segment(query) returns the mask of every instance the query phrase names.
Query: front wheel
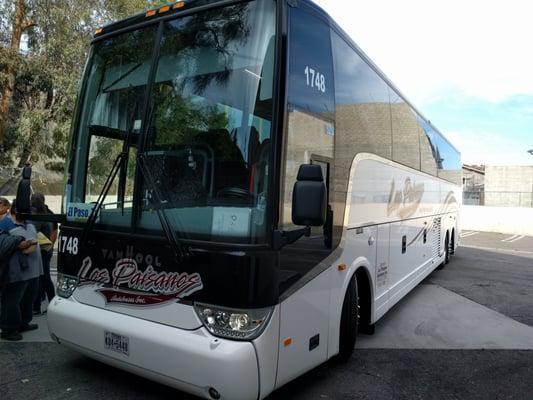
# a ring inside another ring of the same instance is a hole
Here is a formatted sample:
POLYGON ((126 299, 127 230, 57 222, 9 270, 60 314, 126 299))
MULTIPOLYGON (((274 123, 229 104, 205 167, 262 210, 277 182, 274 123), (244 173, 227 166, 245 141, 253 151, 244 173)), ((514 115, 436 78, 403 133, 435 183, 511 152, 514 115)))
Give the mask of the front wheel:
POLYGON ((357 285, 355 273, 348 286, 346 294, 343 302, 341 318, 339 340, 339 353, 337 357, 339 361, 347 361, 351 356, 354 350, 358 326, 358 321, 359 309, 358 300, 357 285))

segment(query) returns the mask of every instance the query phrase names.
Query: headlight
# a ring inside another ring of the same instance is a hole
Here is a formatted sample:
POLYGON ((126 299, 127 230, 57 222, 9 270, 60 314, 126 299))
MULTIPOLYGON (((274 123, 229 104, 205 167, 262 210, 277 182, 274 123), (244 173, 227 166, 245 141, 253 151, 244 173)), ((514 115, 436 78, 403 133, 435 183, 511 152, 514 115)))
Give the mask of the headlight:
POLYGON ((77 286, 79 281, 77 277, 72 276, 59 273, 57 280, 57 294, 62 297, 67 298, 71 296, 77 286))
POLYGON ((205 327, 214 335, 237 340, 248 340, 256 338, 265 328, 272 313, 272 307, 267 308, 244 310, 230 309, 222 307, 196 303, 194 307, 197 314, 205 327))

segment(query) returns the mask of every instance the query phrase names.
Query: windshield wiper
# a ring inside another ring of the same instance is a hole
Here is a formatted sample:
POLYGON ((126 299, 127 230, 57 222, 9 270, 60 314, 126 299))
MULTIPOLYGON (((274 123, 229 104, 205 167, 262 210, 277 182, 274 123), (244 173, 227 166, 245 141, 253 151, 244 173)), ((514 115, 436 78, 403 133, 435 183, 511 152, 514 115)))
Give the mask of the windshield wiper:
POLYGON ((115 178, 123 163, 125 157, 121 151, 115 160, 111 170, 107 178, 96 202, 83 229, 81 237, 81 242, 84 244, 96 221, 98 213, 102 206, 104 201, 115 178))
POLYGON ((151 202, 154 205, 163 230, 167 239, 171 246, 177 262, 181 261, 189 256, 189 250, 182 245, 170 223, 166 214, 162 207, 163 203, 161 194, 156 184, 153 176, 150 170, 146 165, 146 161, 145 154, 139 153, 137 158, 139 167, 145 182, 147 183, 155 197, 156 203, 151 202))
MULTIPOLYGON (((176 234, 163 208, 163 204, 167 202, 163 200, 163 197, 157 185, 152 173, 147 165, 146 158, 146 151, 144 150, 144 146, 141 145, 142 152, 137 154, 137 163, 138 165, 144 180, 155 197, 156 202, 151 201, 151 204, 154 205, 164 233, 169 244, 170 244, 177 263, 190 256, 189 249, 183 245, 181 241, 176 234)), ((149 105, 149 115, 147 119, 147 127, 151 126, 154 115, 153 105, 149 105)), ((177 228, 180 232, 184 233, 186 231, 180 228, 179 219, 177 228)))
MULTIPOLYGON (((101 191, 82 232, 81 238, 82 244, 86 241, 88 236, 93 228, 100 210, 114 180, 120 169, 128 160, 128 153, 131 142, 132 135, 138 103, 137 102, 129 124, 121 153, 117 157, 101 191)), ((162 207, 162 197, 159 191, 152 175, 145 163, 145 155, 142 153, 137 153, 137 163, 145 182, 147 182, 152 192, 156 195, 157 204, 156 211, 167 240, 171 245, 175 257, 178 262, 182 260, 189 255, 188 250, 184 248, 175 233, 162 207)))
POLYGON ((83 229, 81 237, 81 242, 84 243, 87 239, 96 222, 98 214, 116 177, 121 168, 128 160, 128 155, 135 118, 139 102, 137 101, 134 108, 131 119, 128 124, 126 136, 123 145, 121 153, 119 153, 114 162, 110 172, 107 177, 101 192, 98 197, 94 207, 92 209, 86 224, 83 229))

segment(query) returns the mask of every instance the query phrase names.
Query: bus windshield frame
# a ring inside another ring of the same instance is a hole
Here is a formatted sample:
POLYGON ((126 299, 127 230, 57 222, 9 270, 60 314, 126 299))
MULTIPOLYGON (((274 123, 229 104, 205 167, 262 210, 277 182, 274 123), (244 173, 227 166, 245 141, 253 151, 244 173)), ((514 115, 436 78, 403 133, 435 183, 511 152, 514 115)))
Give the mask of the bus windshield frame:
POLYGON ((163 230, 156 212, 163 212, 180 240, 238 245, 268 245, 271 240, 272 217, 276 191, 272 176, 275 144, 276 98, 274 92, 278 47, 276 2, 272 0, 255 0, 219 5, 155 20, 150 24, 136 24, 94 40, 85 71, 75 118, 69 154, 67 181, 63 206, 69 225, 83 227, 99 195, 113 163, 122 150, 128 152, 96 219, 96 229, 162 236, 163 230))

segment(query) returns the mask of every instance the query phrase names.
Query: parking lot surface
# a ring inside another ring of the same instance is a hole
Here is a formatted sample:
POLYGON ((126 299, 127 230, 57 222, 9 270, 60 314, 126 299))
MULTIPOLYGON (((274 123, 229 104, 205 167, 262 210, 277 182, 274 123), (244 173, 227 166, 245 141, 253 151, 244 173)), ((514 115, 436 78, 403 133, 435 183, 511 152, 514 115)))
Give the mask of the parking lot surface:
MULTIPOLYGON (((375 335, 358 337, 355 354, 347 363, 329 362, 311 371, 272 394, 269 399, 501 399, 532 399, 533 386, 533 237, 507 239, 513 235, 462 232, 461 245, 451 263, 442 270, 434 272, 377 323, 375 335)), ((44 325, 45 316, 36 318, 43 329, 27 335, 24 343, 0 342, 0 398, 5 399, 91 399, 100 397, 108 399, 150 399, 169 398, 192 399, 192 397, 172 389, 96 362, 49 341, 44 325)))
POLYGON ((466 230, 461 232, 460 244, 463 246, 473 247, 477 247, 485 249, 497 249, 504 252, 508 251, 512 251, 516 253, 521 253, 527 256, 533 256, 533 236, 507 234, 484 232, 466 230))

